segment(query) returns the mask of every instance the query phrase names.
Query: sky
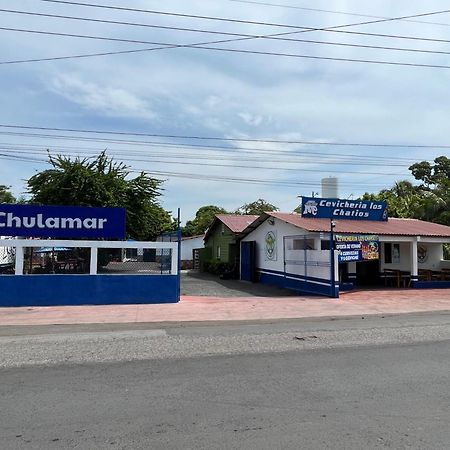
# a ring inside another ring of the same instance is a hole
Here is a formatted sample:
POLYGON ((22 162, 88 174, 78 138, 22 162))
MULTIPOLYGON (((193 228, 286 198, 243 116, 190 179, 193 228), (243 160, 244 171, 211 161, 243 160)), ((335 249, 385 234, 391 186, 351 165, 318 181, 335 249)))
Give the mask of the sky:
POLYGON ((449 148, 435 148, 450 145, 448 106, 450 102, 450 12, 409 19, 380 20, 448 10, 445 0, 299 1, 292 0, 254 1, 218 0, 144 0, 129 2, 122 0, 81 0, 77 3, 148 10, 143 12, 81 6, 37 0, 0 1, 0 12, 0 184, 9 185, 16 196, 26 195, 26 180, 36 172, 48 169, 47 148, 52 154, 91 157, 103 150, 135 171, 143 170, 164 181, 161 205, 172 212, 180 207, 182 220, 190 220, 201 206, 212 204, 232 211, 261 197, 285 212, 294 211, 301 195, 321 194, 321 178, 337 176, 340 198, 356 198, 366 192, 377 192, 402 179, 414 181, 408 169, 412 163, 450 154, 449 148), (46 61, 36 59, 137 50, 147 51, 46 61), (347 60, 392 62, 396 65, 351 61, 347 60), (185 47, 200 43, 203 48, 185 47), (207 43, 234 39, 235 42, 207 43))

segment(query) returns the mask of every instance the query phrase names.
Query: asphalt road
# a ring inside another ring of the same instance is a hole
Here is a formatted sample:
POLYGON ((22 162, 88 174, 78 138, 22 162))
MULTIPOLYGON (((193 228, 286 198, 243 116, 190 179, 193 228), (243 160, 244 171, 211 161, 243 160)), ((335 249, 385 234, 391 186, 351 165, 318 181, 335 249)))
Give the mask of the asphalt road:
POLYGON ((448 449, 450 445, 450 342, 448 338, 448 315, 427 315, 326 321, 289 321, 270 324, 174 327, 163 329, 75 329, 33 328, 25 335, 13 329, 2 331, 3 350, 10 344, 19 352, 36 340, 36 352, 48 348, 48 359, 10 360, 0 371, 0 447, 7 449, 246 449, 448 449), (100 354, 102 345, 111 346, 109 339, 117 341, 117 362, 99 358, 79 358, 75 364, 54 360, 55 348, 72 341, 71 355, 88 352, 93 339, 100 354), (145 345, 155 350, 132 361, 126 361, 122 352, 145 345), (183 351, 172 353, 167 351, 167 340, 180 346, 183 351), (284 339, 298 348, 285 351, 284 339))

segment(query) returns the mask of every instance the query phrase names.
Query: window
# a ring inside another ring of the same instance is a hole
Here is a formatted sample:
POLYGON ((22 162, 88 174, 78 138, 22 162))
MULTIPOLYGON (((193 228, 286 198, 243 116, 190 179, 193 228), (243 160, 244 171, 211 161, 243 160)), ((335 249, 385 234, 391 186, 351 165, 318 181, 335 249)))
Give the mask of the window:
POLYGON ((384 246, 384 262, 387 264, 396 264, 400 263, 400 244, 385 243, 384 246))
POLYGON ((330 250, 330 240, 321 240, 321 250, 330 250))
POLYGON ((384 262, 387 264, 391 264, 392 262, 392 244, 390 243, 385 243, 384 246, 384 262))
POLYGON ((221 246, 217 246, 217 251, 216 255, 217 259, 220 259, 221 257, 221 246))
POLYGON ((294 239, 293 242, 293 250, 314 250, 314 240, 312 239, 294 239))

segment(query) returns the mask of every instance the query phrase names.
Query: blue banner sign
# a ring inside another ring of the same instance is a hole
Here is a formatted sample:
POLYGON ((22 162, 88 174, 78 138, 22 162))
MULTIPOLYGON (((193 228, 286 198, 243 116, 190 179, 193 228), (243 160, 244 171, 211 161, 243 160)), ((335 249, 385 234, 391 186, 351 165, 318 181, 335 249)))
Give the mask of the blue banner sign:
POLYGON ((302 197, 302 217, 309 218, 325 218, 332 219, 355 220, 382 221, 387 221, 388 217, 387 210, 387 202, 379 201, 373 201, 351 200, 311 197, 302 197))
POLYGON ((335 249, 339 251, 338 256, 338 262, 365 261, 375 260, 379 259, 379 249, 380 247, 378 235, 335 235, 335 249))
POLYGON ((0 204, 0 235, 5 236, 29 237, 64 238, 110 238, 125 239, 125 208, 104 208, 61 206, 47 206, 4 204, 0 204))

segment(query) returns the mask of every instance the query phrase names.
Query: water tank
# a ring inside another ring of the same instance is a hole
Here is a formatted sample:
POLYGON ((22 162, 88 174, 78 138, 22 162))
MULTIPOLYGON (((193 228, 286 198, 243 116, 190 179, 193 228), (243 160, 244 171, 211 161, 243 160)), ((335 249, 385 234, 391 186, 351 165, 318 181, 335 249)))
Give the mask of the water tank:
POLYGON ((325 198, 339 198, 338 191, 338 178, 334 177, 326 177, 321 180, 322 190, 322 197, 325 198))

